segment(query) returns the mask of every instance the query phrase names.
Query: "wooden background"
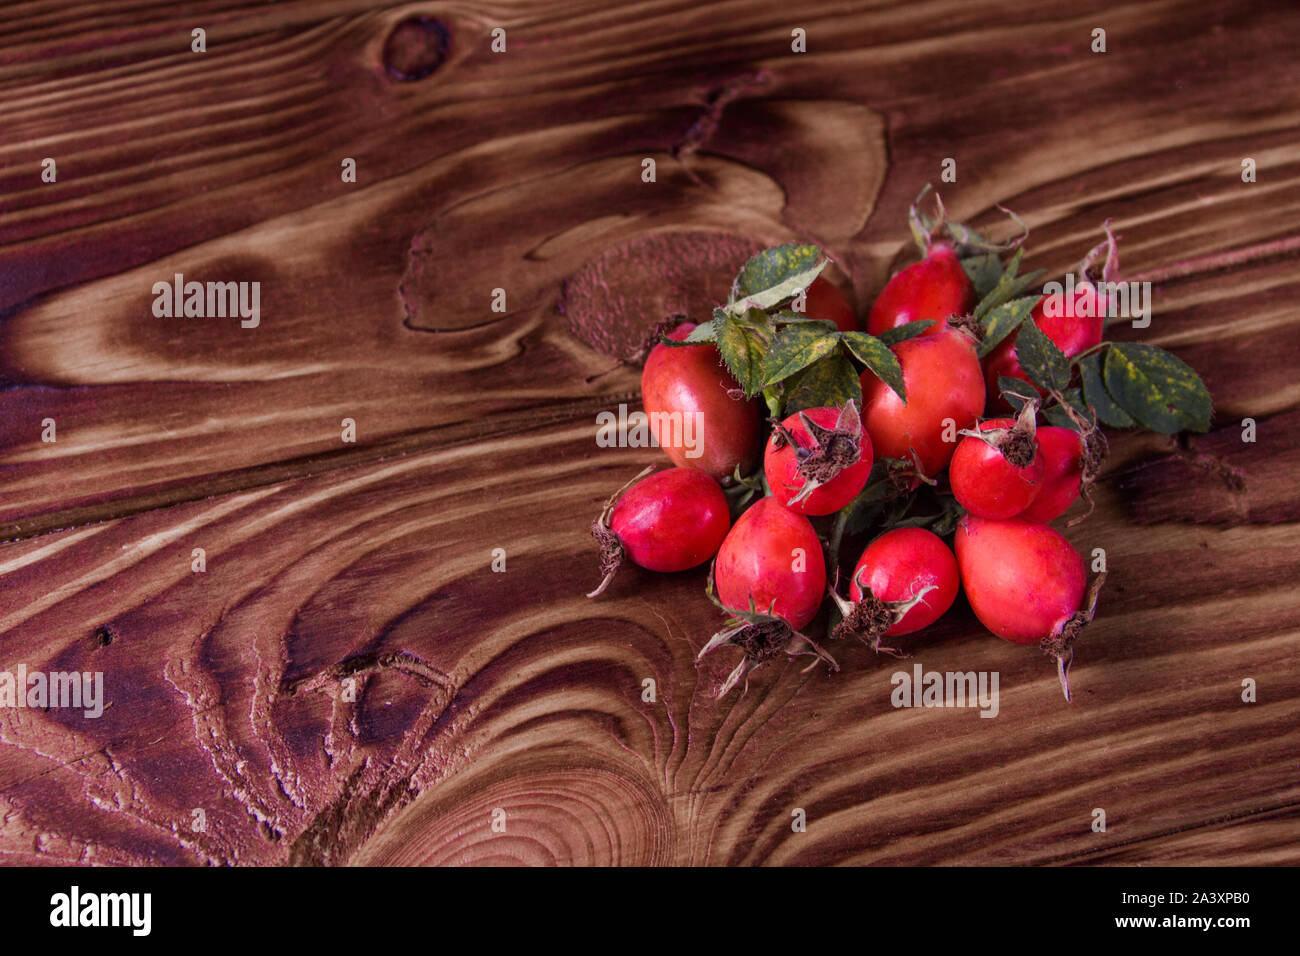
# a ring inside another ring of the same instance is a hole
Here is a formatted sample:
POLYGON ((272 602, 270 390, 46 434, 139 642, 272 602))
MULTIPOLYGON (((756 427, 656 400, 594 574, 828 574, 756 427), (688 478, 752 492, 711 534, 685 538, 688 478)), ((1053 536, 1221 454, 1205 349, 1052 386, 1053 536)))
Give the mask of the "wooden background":
POLYGON ((98 721, 59 709, 0 711, 0 859, 9 863, 361 864, 1290 863, 1300 862, 1300 489, 1300 276, 1300 9, 1288 2, 818 3, 566 0, 389 5, 363 2, 68 4, 30 0, 5 7, 0 54, 0 667, 103 672, 109 707, 98 721), (735 662, 723 651, 697 671, 693 655, 719 621, 696 572, 663 577, 628 569, 597 603, 581 597, 598 578, 587 525, 604 496, 660 453, 595 447, 595 412, 637 397, 639 370, 618 360, 666 311, 703 309, 751 247, 801 237, 825 244, 864 306, 908 253, 905 207, 951 156, 959 176, 943 193, 956 218, 992 225, 1006 203, 1032 225, 1030 266, 1066 272, 1114 220, 1127 276, 1156 279, 1153 325, 1117 334, 1169 347, 1201 372, 1216 398, 1216 432, 1184 441, 1117 436, 1093 517, 1067 533, 1080 549, 1106 548, 1111 579, 1074 667, 1075 703, 1064 704, 1050 660, 985 634, 963 605, 909 646, 926 669, 1000 671, 1001 714, 891 708, 892 659, 838 646, 839 675, 778 663, 720 704, 707 691, 735 662), (262 321, 153 318, 151 286, 180 272, 190 279, 262 282, 262 321), (441 17, 450 39, 441 62, 433 33, 384 49, 396 25, 417 14, 441 17), (398 57, 433 71, 408 82, 391 75, 398 57), (507 29, 507 53, 489 52, 494 26, 507 29), (1258 420, 1258 442, 1241 443, 1242 418, 1258 420), (807 30, 807 54, 790 52, 792 28, 807 30), (41 183, 42 158, 57 159, 58 182, 41 183), (642 158, 657 159, 658 182, 641 183, 642 158), (1107 30, 1107 53, 1089 51, 1093 27, 1107 30), (343 158, 356 158, 358 182, 340 182, 343 158), (1258 182, 1241 182, 1242 158, 1257 160, 1258 182), (490 571, 493 547, 507 550, 507 573, 490 571), (190 52, 190 30, 202 26, 208 52, 190 52), (1258 681, 1258 703, 1240 701, 1245 677, 1258 681), (489 309, 496 287, 507 289, 507 313, 489 309), (45 418, 57 421, 57 443, 40 441, 45 418))

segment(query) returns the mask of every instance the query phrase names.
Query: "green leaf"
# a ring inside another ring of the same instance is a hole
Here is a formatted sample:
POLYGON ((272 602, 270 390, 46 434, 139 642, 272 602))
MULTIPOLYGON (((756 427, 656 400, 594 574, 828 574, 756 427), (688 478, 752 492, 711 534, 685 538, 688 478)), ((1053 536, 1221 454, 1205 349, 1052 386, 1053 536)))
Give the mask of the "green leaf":
POLYGON ((1105 387, 1102 376, 1102 353, 1098 351, 1088 355, 1078 363, 1082 385, 1083 400, 1093 407, 1099 420, 1106 425, 1119 428, 1131 428, 1136 424, 1131 416, 1118 405, 1105 387))
POLYGON ((1033 382, 1046 390, 1063 390, 1068 386, 1070 378, 1070 367, 1064 353, 1030 320, 1021 324, 1016 340, 1017 359, 1021 367, 1033 382))
POLYGON ((913 527, 927 528, 939 537, 946 537, 954 532, 961 517, 966 514, 965 510, 952 496, 939 496, 940 510, 937 514, 923 515, 913 515, 890 522, 890 528, 913 527))
POLYGON ((669 347, 677 348, 703 344, 710 344, 716 341, 716 326, 721 321, 726 321, 726 315, 718 308, 714 314, 714 318, 699 324, 685 338, 680 340, 661 335, 660 343, 669 347))
POLYGON ((764 387, 762 396, 768 412, 768 417, 780 419, 782 406, 782 390, 780 386, 764 387))
POLYGON ((838 326, 832 320, 810 318, 802 314, 789 309, 783 309, 771 315, 771 320, 777 325, 789 325, 798 324, 819 326, 831 331, 838 331, 838 326))
POLYGON ((901 342, 921 335, 934 324, 935 320, 925 319, 912 321, 882 332, 877 338, 886 345, 891 347, 901 342))
POLYGON ((841 332, 841 338, 850 353, 878 378, 892 389, 906 404, 906 392, 901 367, 895 355, 885 343, 876 337, 860 332, 841 332))
POLYGON ((1041 396, 1031 384, 1021 379, 1002 376, 998 376, 998 384, 1000 393, 1018 413, 1025 402, 1031 399, 1036 400, 1041 400, 1041 396))
POLYGON ((978 357, 983 358, 1020 326, 1023 321, 1032 311, 1040 297, 1035 295, 1015 299, 991 310, 983 319, 984 337, 978 348, 978 357))
POLYGON ((767 309, 807 288, 829 261, 818 246, 810 244, 788 244, 765 250, 749 260, 737 276, 736 283, 739 299, 728 309, 733 312, 753 307, 767 309))
POLYGON ((889 459, 878 459, 874 464, 863 490, 839 511, 843 518, 843 535, 855 535, 864 532, 879 513, 882 505, 898 496, 898 490, 889 479, 888 473, 889 459))
MULTIPOLYGON (((1060 404, 1053 404, 1044 410, 1043 415, 1051 425, 1078 431, 1078 427, 1060 404)), ((1077 388, 1071 388, 1062 393, 1066 403, 1076 410, 1085 420, 1091 420, 1091 416, 1088 412, 1083 400, 1081 390, 1077 388)))
POLYGON ((827 355, 837 347, 839 340, 838 333, 811 323, 799 323, 785 326, 776 335, 766 356, 764 372, 766 385, 772 385, 785 379, 827 355))
POLYGON ((860 377, 853 364, 842 351, 836 350, 785 381, 786 402, 784 411, 786 415, 809 408, 826 406, 841 407, 850 399, 861 405, 860 377))
POLYGON ((990 252, 974 256, 970 256, 962 259, 961 264, 975 289, 977 301, 985 298, 995 287, 1003 272, 1003 266, 1000 257, 995 253, 990 252))
POLYGON ((754 397, 763 388, 763 364, 768 342, 752 323, 735 319, 717 323, 717 344, 724 362, 748 398, 754 397))
POLYGON ((792 243, 766 249, 749 259, 738 274, 737 283, 741 295, 751 295, 777 285, 815 266, 823 257, 821 249, 813 244, 798 244, 792 243))
POLYGON ((1038 270, 1018 276, 1019 265, 1024 251, 1018 249, 993 289, 981 299, 974 312, 975 317, 981 320, 994 309, 1010 301, 1034 284, 1044 275, 1044 270, 1038 270))
POLYGON ((1107 390, 1119 406, 1145 427, 1162 434, 1172 434, 1183 430, 1208 431, 1212 412, 1212 399, 1204 384, 1195 371, 1171 353, 1157 347, 1134 343, 1115 343, 1107 354, 1104 367, 1104 382, 1107 390))
MULTIPOLYGON (((776 332, 776 326, 772 318, 766 311, 756 308, 751 308, 743 313, 731 316, 730 321, 754 330, 767 342, 771 341, 776 332)), ((720 326, 726 319, 715 320, 720 326)))
POLYGON ((866 501, 861 504, 854 502, 845 507, 852 509, 845 523, 844 530, 844 535, 858 535, 874 524, 882 509, 884 501, 888 500, 888 490, 878 482, 875 486, 868 485, 875 500, 866 501))

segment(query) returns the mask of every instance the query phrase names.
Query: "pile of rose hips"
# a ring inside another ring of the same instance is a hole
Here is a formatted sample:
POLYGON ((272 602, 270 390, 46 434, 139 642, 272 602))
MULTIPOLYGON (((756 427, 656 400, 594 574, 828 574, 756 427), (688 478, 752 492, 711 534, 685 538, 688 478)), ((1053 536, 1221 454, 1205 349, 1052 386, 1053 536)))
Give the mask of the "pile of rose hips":
POLYGON ((946 218, 938 198, 936 217, 913 206, 908 220, 924 256, 889 279, 860 330, 854 310, 836 287, 819 274, 827 261, 817 246, 785 245, 757 255, 740 271, 730 301, 703 324, 679 323, 649 352, 642 379, 644 405, 656 438, 672 413, 699 414, 700 448, 662 446, 677 467, 635 479, 612 497, 591 529, 600 544, 604 591, 623 558, 651 571, 678 572, 713 560, 706 593, 728 616, 699 657, 728 642, 743 649, 745 657, 716 692, 723 695, 754 668, 782 654, 838 664, 804 632, 830 597, 830 637, 857 637, 878 651, 899 653, 880 642, 917 632, 943 616, 962 589, 976 617, 995 635, 1015 644, 1038 644, 1055 659, 1067 701, 1074 641, 1094 614, 1104 570, 1088 585, 1083 558, 1050 523, 1065 512, 1095 479, 1107 447, 1099 424, 1166 431, 1209 428, 1209 397, 1196 374, 1164 351, 1143 345, 1103 343, 1108 290, 1118 262, 1113 234, 1086 257, 1073 296, 1027 292, 1042 273, 1018 274, 1024 236, 1002 245, 946 218), (852 568, 845 598, 838 589, 844 540, 873 535, 852 568), (1090 271, 1104 251, 1105 263, 1099 283, 1090 271))

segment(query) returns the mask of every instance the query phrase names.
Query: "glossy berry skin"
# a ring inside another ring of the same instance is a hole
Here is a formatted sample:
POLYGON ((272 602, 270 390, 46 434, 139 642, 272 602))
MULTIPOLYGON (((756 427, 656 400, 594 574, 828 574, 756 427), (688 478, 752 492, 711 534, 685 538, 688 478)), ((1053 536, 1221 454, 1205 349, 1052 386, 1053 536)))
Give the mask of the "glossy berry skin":
POLYGON ((907 398, 906 405, 891 389, 868 370, 862 374, 863 424, 872 441, 876 457, 910 459, 913 449, 924 473, 932 477, 947 465, 960 439, 954 431, 972 428, 985 407, 984 382, 973 341, 962 332, 949 328, 936 335, 925 335, 904 341, 891 348, 901 365, 907 398), (945 418, 953 421, 952 441, 944 441, 945 418))
POLYGON ((1039 445, 1039 457, 1043 460, 1044 468, 1041 490, 1018 517, 1046 523, 1062 515, 1079 496, 1082 473, 1081 457, 1084 452, 1080 433, 1068 428, 1052 426, 1040 426, 1036 435, 1039 445))
POLYGON ((618 538, 626 556, 638 566, 657 572, 676 572, 700 565, 714 556, 727 534, 731 524, 728 504, 717 482, 701 471, 687 468, 672 468, 652 474, 627 490, 617 502, 610 517, 610 528, 618 538))
POLYGON ((944 320, 953 315, 963 316, 969 314, 977 305, 975 289, 952 247, 945 244, 935 244, 924 260, 903 269, 891 278, 873 305, 867 320, 867 332, 877 336, 888 330, 912 321, 927 319, 935 320, 936 324, 926 331, 926 335, 937 334, 944 330, 944 320))
MULTIPOLYGON (((718 480, 731 476, 738 465, 743 473, 748 473, 756 461, 760 450, 760 405, 757 399, 748 401, 738 395, 739 385, 726 368, 716 347, 707 345, 673 348, 658 343, 650 352, 642 373, 642 394, 646 413, 651 416, 651 428, 664 450, 675 465, 699 470, 718 480), (684 427, 686 417, 700 412, 700 432, 692 434, 698 457, 689 457, 690 449, 679 434, 676 441, 666 428, 657 426, 656 414, 681 413, 684 427)), ((684 339, 696 326, 685 322, 670 333, 669 338, 684 339)))
POLYGON ((951 550, 937 535, 923 528, 897 528, 876 538, 864 551, 853 572, 850 597, 854 602, 862 600, 863 592, 858 585, 860 579, 875 597, 886 602, 907 601, 926 587, 933 585, 936 589, 930 592, 887 631, 888 635, 906 635, 927 627, 944 614, 952 605, 958 592, 960 579, 957 562, 951 550))
MULTIPOLYGON (((869 437, 864 431, 859 441, 860 458, 858 462, 845 468, 828 482, 820 486, 798 502, 790 503, 804 488, 805 478, 797 473, 799 462, 795 447, 787 441, 776 447, 776 432, 767 443, 764 460, 764 471, 771 494, 784 506, 804 515, 825 515, 840 510, 859 494, 865 485, 873 464, 873 448, 869 437)), ((811 408, 803 412, 816 424, 832 430, 835 426, 841 411, 832 407, 811 408)), ((793 437, 807 447, 813 447, 813 442, 798 413, 786 417, 782 424, 793 437)))
MULTIPOLYGON (((951 489, 959 504, 970 513, 987 519, 1004 519, 1017 516, 1027 508, 1044 487, 1045 456, 1037 451, 1030 465, 1018 467, 1009 462, 1001 451, 980 438, 964 436, 956 449, 949 467, 951 489)), ((1012 419, 993 419, 980 424, 976 430, 1009 429, 1016 425, 1012 419)))
POLYGON ((740 516, 723 542, 716 560, 716 585, 718 597, 724 605, 739 610, 748 610, 751 596, 756 610, 766 613, 775 600, 774 613, 796 630, 808 624, 816 615, 825 593, 826 573, 821 543, 808 519, 785 508, 772 496, 759 500, 740 516), (802 556, 795 554, 796 549, 802 549, 802 556))
POLYGON ((858 321, 854 309, 839 289, 820 275, 809 286, 806 293, 804 314, 807 318, 834 321, 840 331, 857 331, 858 321))
POLYGON ((984 626, 999 637, 1016 644, 1033 644, 1057 633, 1079 608, 1086 589, 1085 570, 1082 558, 1061 534, 1046 524, 1019 519, 997 521, 966 515, 959 523, 955 538, 955 550, 963 587, 974 613, 984 626))
MULTIPOLYGON (((1038 327, 1069 359, 1102 342, 1106 305, 1105 296, 1099 296, 1094 285, 1084 282, 1076 286, 1074 298, 1068 299, 1062 294, 1042 297, 1029 316, 1038 327), (1049 298, 1053 304, 1053 310, 1062 314, 1050 316, 1046 315, 1049 298)), ((990 408, 1009 408, 998 388, 998 376, 1030 380, 1018 362, 1014 333, 993 349, 983 361, 990 408)))

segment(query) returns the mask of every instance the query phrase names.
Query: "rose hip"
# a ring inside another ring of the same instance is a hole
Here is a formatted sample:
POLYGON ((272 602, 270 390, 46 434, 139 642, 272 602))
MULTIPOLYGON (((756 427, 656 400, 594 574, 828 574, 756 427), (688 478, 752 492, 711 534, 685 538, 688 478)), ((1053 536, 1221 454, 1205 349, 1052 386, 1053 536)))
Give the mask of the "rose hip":
POLYGON ((766 448, 764 463, 765 475, 773 496, 783 505, 802 514, 821 515, 833 513, 848 504, 864 487, 873 464, 873 451, 870 438, 863 432, 856 404, 851 399, 843 409, 828 407, 813 408, 790 416, 776 426, 766 448))
POLYGON ((988 519, 1002 519, 1014 517, 1028 508, 1043 488, 1045 461, 1039 450, 1035 427, 1036 402, 1026 403, 1018 419, 993 419, 980 424, 975 431, 966 431, 953 456, 949 470, 951 489, 959 504, 971 514, 988 519))
POLYGON ((924 259, 903 269, 891 278, 872 307, 867 320, 867 332, 877 336, 893 328, 912 321, 930 319, 936 322, 924 334, 935 335, 943 331, 945 320, 954 315, 963 316, 971 312, 977 303, 975 290, 954 249, 949 244, 939 243, 932 246, 924 259))
POLYGON ((934 589, 890 625, 884 633, 891 636, 909 635, 933 623, 951 607, 959 589, 959 569, 953 553, 943 540, 929 530, 918 528, 899 528, 887 532, 870 543, 864 551, 854 570, 850 588, 850 598, 857 603, 869 597, 888 603, 908 601, 927 589, 934 589))
POLYGON ((738 519, 719 550, 709 588, 711 599, 716 581, 716 603, 728 611, 728 623, 701 648, 697 660, 726 643, 742 648, 745 656, 714 695, 721 698, 754 668, 783 654, 789 656, 812 655, 814 667, 820 660, 838 671, 838 664, 818 644, 798 631, 816 616, 826 584, 825 566, 820 542, 808 519, 785 508, 771 496, 759 500, 738 519))
MULTIPOLYGON (((746 474, 757 460, 760 444, 760 405, 757 399, 745 401, 738 384, 726 368, 715 345, 669 347, 660 343, 651 350, 642 373, 642 397, 655 437, 676 466, 697 469, 718 480, 730 477, 738 466, 746 474), (699 432, 686 432, 699 421, 699 432), (691 437, 693 448, 683 439, 691 437)), ((682 341, 696 326, 685 322, 667 336, 682 341)))
POLYGON ((1046 523, 1063 514, 1080 495, 1083 467, 1084 442, 1079 432, 1069 428, 1053 426, 1044 426, 1037 429, 1040 456, 1044 466, 1040 491, 1018 516, 1025 519, 1046 523))
POLYGON ((816 616, 826 585, 826 573, 821 543, 808 519, 784 507, 771 495, 759 500, 741 515, 723 541, 717 555, 716 576, 718 596, 725 606, 737 610, 747 610, 752 604, 757 610, 780 617, 797 631, 816 616))
POLYGON ((902 369, 907 399, 906 404, 894 391, 868 370, 860 377, 863 394, 863 425, 871 439, 876 456, 916 461, 924 474, 933 476, 948 464, 956 445, 958 430, 973 427, 985 404, 984 383, 974 342, 964 333, 950 327, 934 335, 926 335, 904 341, 892 347, 902 369), (952 441, 944 440, 951 429, 952 441))
POLYGON ((714 556, 731 526, 728 504, 717 482, 702 472, 686 468, 671 468, 642 479, 644 472, 612 497, 593 526, 592 533, 600 544, 603 581, 588 597, 596 597, 606 589, 624 558, 643 568, 659 572, 675 572, 698 566, 714 556))
POLYGON ((1015 644, 1039 644, 1057 661, 1059 675, 1067 701, 1070 696, 1068 673, 1073 643, 1095 612, 1097 593, 1104 575, 1097 578, 1084 606, 1086 583, 1083 559, 1060 533, 1045 524, 1019 519, 997 521, 966 514, 959 523, 955 539, 955 550, 963 587, 975 615, 993 634, 1015 644))

